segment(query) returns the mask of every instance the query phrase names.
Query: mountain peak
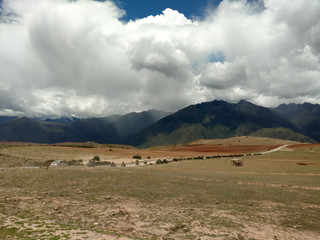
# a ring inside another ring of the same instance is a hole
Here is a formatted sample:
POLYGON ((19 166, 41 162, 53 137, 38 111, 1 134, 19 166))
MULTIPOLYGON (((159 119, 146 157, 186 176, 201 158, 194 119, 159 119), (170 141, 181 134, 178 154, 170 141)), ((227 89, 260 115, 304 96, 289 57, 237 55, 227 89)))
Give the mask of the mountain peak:
POLYGON ((241 100, 237 103, 230 103, 220 100, 209 101, 189 106, 171 114, 154 109, 138 113, 131 113, 124 115, 116 115, 104 118, 72 119, 71 123, 68 119, 62 118, 51 122, 47 120, 46 122, 26 117, 11 119, 5 118, 0 124, 0 141, 18 141, 50 143, 72 141, 84 142, 91 141, 102 143, 120 143, 146 147, 167 144, 177 144, 199 139, 215 139, 266 133, 275 137, 279 136, 298 139, 296 134, 301 133, 320 141, 320 105, 307 103, 299 104, 280 105, 277 109, 272 109, 259 106, 245 100, 241 100), (286 130, 282 131, 272 131, 279 128, 291 129, 291 132, 286 130))
POLYGON ((278 128, 280 127, 289 128, 296 132, 297 130, 291 123, 272 111, 271 109, 258 106, 243 100, 236 104, 216 100, 211 102, 206 102, 195 105, 191 105, 157 122, 133 136, 128 143, 137 146, 148 147, 156 145, 178 144, 183 143, 201 138, 206 139, 226 138, 235 136, 248 135, 252 134, 260 129, 267 128, 278 128))

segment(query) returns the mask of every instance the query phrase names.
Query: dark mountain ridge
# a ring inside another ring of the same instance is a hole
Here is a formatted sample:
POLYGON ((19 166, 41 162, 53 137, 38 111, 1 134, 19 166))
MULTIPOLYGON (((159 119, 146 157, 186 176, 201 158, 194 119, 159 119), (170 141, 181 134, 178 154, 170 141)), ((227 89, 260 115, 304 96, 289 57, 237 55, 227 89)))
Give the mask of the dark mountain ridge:
POLYGON ((296 104, 290 103, 292 104, 282 104, 273 110, 284 116, 293 124, 298 128, 300 132, 320 142, 320 105, 316 104, 306 103, 300 104, 296 104))
POLYGON ((113 142, 114 139, 137 132, 165 116, 170 114, 162 111, 151 110, 139 113, 130 113, 123 116, 117 115, 101 118, 77 119, 73 121, 61 122, 60 120, 56 121, 43 121, 32 119, 25 117, 8 120, 0 123, 0 141, 18 141, 25 142, 48 143, 66 142, 70 141, 75 142, 81 142, 92 141, 102 143, 113 142))
POLYGON ((313 138, 320 141, 320 106, 311 104, 283 104, 274 109, 259 106, 243 100, 237 103, 231 103, 216 100, 211 102, 206 102, 188 106, 170 115, 162 111, 152 110, 139 113, 130 113, 122 116, 118 115, 101 118, 77 119, 63 119, 42 121, 26 118, 5 118, 0 124, 0 141, 16 141, 45 143, 68 142, 66 141, 81 142, 93 141, 99 143, 117 143, 143 147, 148 147, 156 145, 178 144, 200 139, 210 139, 227 138, 235 136, 257 136, 278 138, 306 142, 314 142, 313 138))
POLYGON ((243 100, 235 104, 216 100, 212 102, 207 102, 189 106, 156 122, 140 132, 124 140, 126 144, 145 147, 156 145, 177 144, 195 140, 201 138, 207 139, 210 138, 224 138, 236 136, 249 135, 254 133, 259 130, 266 128, 273 129, 281 128, 290 129, 295 132, 300 131, 284 117, 268 108, 258 106, 243 100))
POLYGON ((50 123, 37 121, 26 117, 21 117, 23 118, 18 118, 4 122, 0 123, 0 141, 13 141, 30 142, 43 143, 47 143, 60 142, 65 140, 63 139, 70 139, 70 134, 64 130, 64 125, 57 123, 50 123))

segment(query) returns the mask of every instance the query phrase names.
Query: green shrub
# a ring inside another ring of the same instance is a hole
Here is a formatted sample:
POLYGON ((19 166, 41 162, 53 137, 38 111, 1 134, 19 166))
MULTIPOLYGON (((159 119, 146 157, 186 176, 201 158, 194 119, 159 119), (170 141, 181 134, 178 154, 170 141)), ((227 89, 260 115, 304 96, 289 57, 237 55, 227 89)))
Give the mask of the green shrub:
POLYGON ((164 164, 169 163, 167 159, 162 160, 158 159, 156 162, 156 164, 164 164))
POLYGON ((82 160, 72 160, 67 162, 69 166, 76 166, 83 165, 82 161, 83 162, 82 160))
POLYGON ((162 160, 158 159, 156 162, 156 164, 163 164, 162 160))

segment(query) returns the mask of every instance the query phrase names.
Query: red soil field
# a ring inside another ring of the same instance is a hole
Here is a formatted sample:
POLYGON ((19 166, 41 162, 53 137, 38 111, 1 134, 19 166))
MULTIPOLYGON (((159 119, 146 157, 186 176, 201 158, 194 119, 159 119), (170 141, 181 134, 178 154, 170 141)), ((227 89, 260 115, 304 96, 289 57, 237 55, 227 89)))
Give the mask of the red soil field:
POLYGON ((176 148, 169 151, 178 152, 187 152, 204 153, 208 154, 209 153, 213 153, 215 154, 220 153, 226 154, 233 153, 231 154, 240 153, 251 153, 267 151, 276 148, 280 146, 281 145, 275 145, 273 146, 267 145, 219 145, 191 145, 187 146, 179 146, 176 148))
POLYGON ((320 144, 293 144, 295 145, 291 145, 286 148, 294 149, 309 148, 320 148, 320 144))

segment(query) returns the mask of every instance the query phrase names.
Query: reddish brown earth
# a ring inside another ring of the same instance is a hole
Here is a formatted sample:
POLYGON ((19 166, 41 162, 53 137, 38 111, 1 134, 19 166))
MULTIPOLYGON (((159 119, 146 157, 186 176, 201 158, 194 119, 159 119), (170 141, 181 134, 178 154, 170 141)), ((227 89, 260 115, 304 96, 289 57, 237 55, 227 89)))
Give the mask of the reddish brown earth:
POLYGON ((246 153, 261 152, 273 149, 278 147, 281 145, 268 146, 270 145, 217 145, 211 145, 207 144, 209 145, 196 145, 180 146, 174 149, 173 149, 169 151, 176 152, 188 152, 201 153, 210 154, 208 153, 217 154, 227 154, 246 153))
POLYGON ((291 145, 286 148, 292 149, 296 149, 309 148, 320 148, 320 144, 293 144, 295 145, 291 145))

